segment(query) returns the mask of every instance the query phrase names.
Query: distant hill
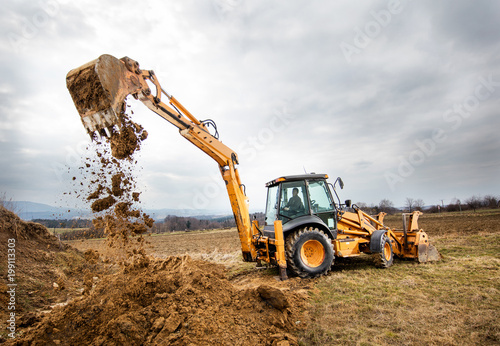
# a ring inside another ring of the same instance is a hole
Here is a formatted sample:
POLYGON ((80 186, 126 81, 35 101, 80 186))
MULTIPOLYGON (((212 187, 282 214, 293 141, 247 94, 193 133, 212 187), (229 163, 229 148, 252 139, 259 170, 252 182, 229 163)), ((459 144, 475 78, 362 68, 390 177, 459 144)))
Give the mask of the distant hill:
MULTIPOLYGON (((52 206, 47 204, 37 203, 29 201, 9 201, 9 207, 21 218, 27 221, 35 219, 63 219, 86 218, 91 218, 92 216, 90 210, 72 209, 52 206)), ((163 220, 166 216, 171 215, 189 217, 189 216, 196 217, 200 219, 211 219, 231 215, 233 213, 229 210, 190 209, 173 209, 163 208, 161 209, 144 209, 144 211, 156 220, 163 220)))
POLYGON ((39 203, 28 201, 13 201, 9 203, 12 209, 21 219, 29 221, 33 219, 61 219, 84 218, 89 218, 90 212, 77 209, 73 210, 61 207, 56 207, 46 204, 39 203))

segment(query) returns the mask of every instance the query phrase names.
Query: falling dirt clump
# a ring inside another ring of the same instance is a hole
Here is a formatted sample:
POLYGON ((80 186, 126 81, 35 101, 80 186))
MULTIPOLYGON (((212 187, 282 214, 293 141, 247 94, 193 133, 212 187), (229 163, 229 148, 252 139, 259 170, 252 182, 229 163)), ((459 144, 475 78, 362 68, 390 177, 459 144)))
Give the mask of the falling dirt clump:
POLYGON ((120 117, 121 124, 120 131, 113 131, 110 140, 110 144, 112 156, 119 160, 126 159, 130 159, 135 152, 140 149, 141 144, 147 137, 147 131, 144 131, 143 127, 136 123, 131 121, 128 117, 123 114, 120 117))
POLYGON ((104 187, 100 184, 99 184, 96 190, 88 195, 87 198, 87 200, 98 199, 103 191, 104 191, 104 187))
POLYGON ((115 204, 116 200, 113 196, 107 196, 107 197, 99 199, 93 202, 91 206, 92 211, 96 213, 105 210, 109 208, 115 204))
POLYGON ((125 345, 213 345, 275 345, 280 344, 297 345, 297 339, 288 333, 297 330, 297 321, 303 321, 304 299, 291 292, 281 292, 293 304, 278 310, 261 297, 266 288, 236 289, 226 277, 224 269, 220 266, 201 261, 192 260, 189 256, 171 257, 164 260, 154 259, 137 254, 137 260, 129 263, 121 272, 107 276, 95 283, 89 294, 56 309, 16 342, 20 344, 42 343, 51 344, 57 340, 62 344, 125 345))
POLYGON ((139 218, 141 215, 139 210, 130 210, 130 207, 131 203, 127 202, 120 202, 115 205, 115 209, 114 211, 117 216, 126 218, 129 217, 139 218))
POLYGON ((125 176, 124 173, 120 172, 112 176, 111 180, 112 184, 112 192, 115 197, 119 197, 122 196, 125 191, 121 188, 122 180, 124 177, 125 176))
MULTIPOLYGON (((137 162, 134 157, 140 149, 142 143, 147 137, 147 133, 142 126, 132 121, 124 111, 118 115, 119 123, 114 127, 108 129, 112 136, 100 138, 95 134, 92 135, 93 143, 87 147, 89 155, 81 169, 84 182, 81 183, 82 191, 78 194, 86 201, 91 203, 90 208, 94 214, 93 227, 104 231, 111 246, 124 248, 131 246, 128 238, 144 234, 153 226, 154 220, 146 214, 138 207, 140 192, 136 191, 137 187, 135 176, 137 162)), ((141 245, 143 240, 138 240, 136 244, 141 245)))
POLYGON ((96 264, 98 261, 100 256, 98 252, 92 249, 90 249, 84 252, 84 256, 85 260, 92 264, 96 264))
POLYGON ((134 192, 133 191, 132 196, 133 201, 137 201, 135 202, 139 201, 139 197, 140 193, 136 192, 134 192))

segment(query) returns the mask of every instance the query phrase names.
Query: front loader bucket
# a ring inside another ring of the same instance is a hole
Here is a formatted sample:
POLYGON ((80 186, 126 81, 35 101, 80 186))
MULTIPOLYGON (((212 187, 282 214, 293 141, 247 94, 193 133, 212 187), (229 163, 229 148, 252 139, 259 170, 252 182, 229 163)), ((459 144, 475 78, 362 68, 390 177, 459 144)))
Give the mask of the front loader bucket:
MULTIPOLYGON (((130 72, 126 65, 128 62, 130 67, 131 59, 125 58, 120 60, 110 55, 101 55, 99 58, 69 72, 66 77, 68 90, 81 117, 82 122, 88 133, 92 136, 96 131, 102 134, 109 128, 121 124, 118 116, 124 109, 124 101, 128 94, 135 93, 140 87, 140 83, 138 77, 135 73, 130 72)), ((138 65, 133 66, 138 69, 138 65)))
POLYGON ((400 257, 409 259, 411 258, 415 259, 419 262, 422 263, 441 260, 443 258, 435 246, 431 244, 428 234, 418 227, 418 217, 424 213, 415 210, 413 213, 403 213, 403 230, 394 230, 390 233, 394 235, 396 241, 401 244, 401 248, 396 247, 396 255, 400 257))
POLYGON ((419 244, 418 249, 418 262, 422 263, 434 261, 438 261, 442 259, 442 257, 435 246, 431 244, 419 244))

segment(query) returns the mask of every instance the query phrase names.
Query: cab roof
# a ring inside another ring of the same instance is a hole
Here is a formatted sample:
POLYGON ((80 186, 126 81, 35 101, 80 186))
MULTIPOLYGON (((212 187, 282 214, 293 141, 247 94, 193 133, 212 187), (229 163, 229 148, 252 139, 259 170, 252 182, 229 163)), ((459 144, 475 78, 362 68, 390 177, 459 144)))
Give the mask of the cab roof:
POLYGON ((280 183, 290 181, 310 180, 319 179, 328 179, 328 175, 326 174, 317 174, 313 173, 311 174, 291 175, 287 176, 283 176, 275 179, 266 183, 266 187, 277 185, 280 183))

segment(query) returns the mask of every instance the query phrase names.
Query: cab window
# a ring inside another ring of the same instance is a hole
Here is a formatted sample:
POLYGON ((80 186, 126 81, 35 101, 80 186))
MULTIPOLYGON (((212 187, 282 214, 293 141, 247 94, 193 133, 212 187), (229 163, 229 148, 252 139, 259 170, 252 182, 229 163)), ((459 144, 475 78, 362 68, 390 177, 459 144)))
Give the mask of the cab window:
POLYGON ((290 182, 286 182, 281 184, 280 204, 280 215, 284 223, 289 220, 309 213, 309 206, 306 189, 305 182, 303 181, 294 181, 290 182))
POLYGON ((328 189, 326 183, 322 179, 317 181, 309 181, 308 185, 311 202, 311 206, 313 213, 319 213, 331 211, 334 209, 334 206, 329 193, 328 194, 328 189))
POLYGON ((266 205, 266 211, 265 224, 268 225, 273 225, 278 213, 278 186, 273 186, 268 188, 268 193, 266 205))

